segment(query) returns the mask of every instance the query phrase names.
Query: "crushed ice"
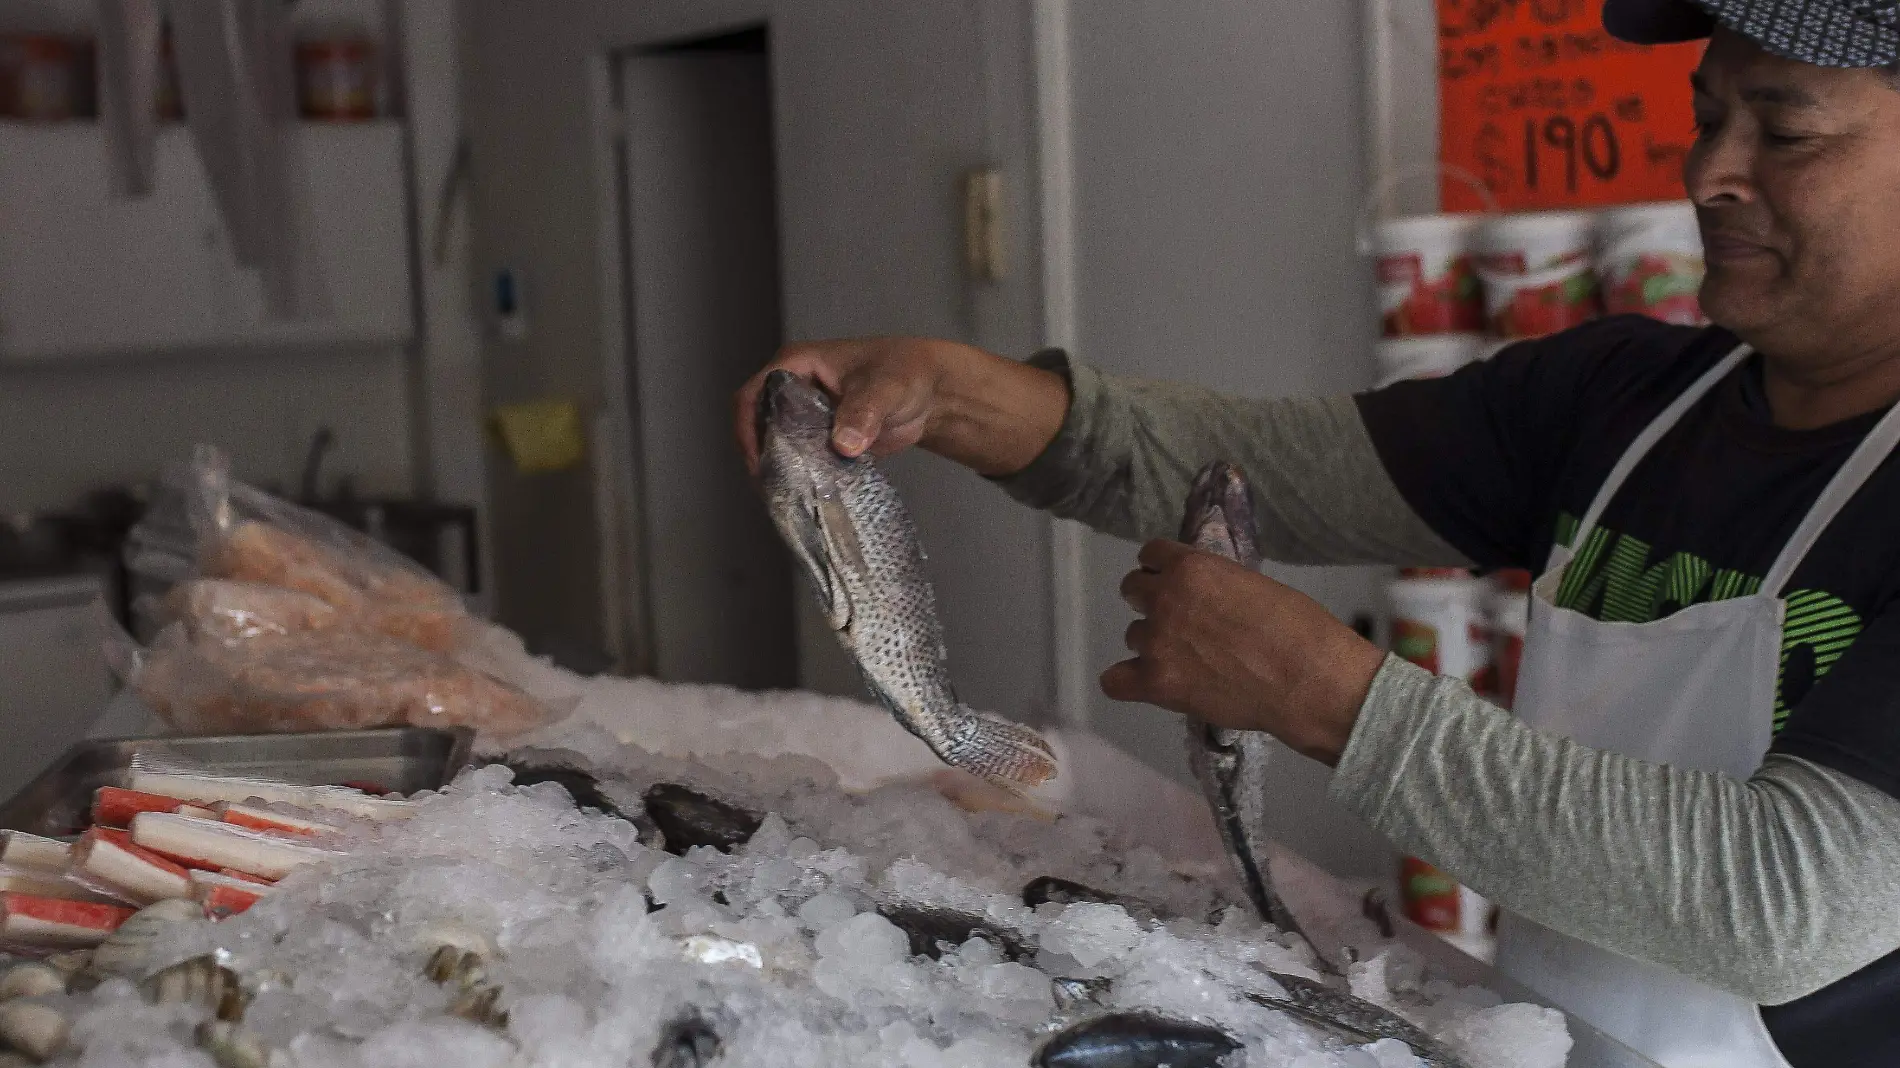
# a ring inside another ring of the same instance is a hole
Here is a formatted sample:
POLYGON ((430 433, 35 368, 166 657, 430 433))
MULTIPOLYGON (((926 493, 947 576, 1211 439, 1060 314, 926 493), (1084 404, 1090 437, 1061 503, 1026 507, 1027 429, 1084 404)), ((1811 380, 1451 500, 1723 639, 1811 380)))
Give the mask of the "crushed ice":
MULTIPOLYGON (((516 788, 506 767, 471 768, 409 820, 365 830, 348 857, 296 871, 250 912, 218 924, 186 923, 162 940, 149 969, 212 952, 253 990, 243 1023, 271 1053, 269 1068, 718 1065, 811 1068, 905 1065, 920 1068, 1024 1068, 1046 1034, 1106 1009, 1136 1009, 1217 1026, 1243 1043, 1246 1068, 1403 1068, 1424 1063, 1393 1039, 1353 1047, 1243 995, 1281 993, 1267 971, 1318 977, 1306 943, 1245 917, 1229 872, 1182 863, 1122 839, 1099 820, 964 812, 926 784, 901 782, 849 793, 828 765, 794 752, 775 757, 655 755, 595 730, 564 739, 586 755, 541 754, 590 766, 616 804, 659 782, 682 783, 767 816, 749 840, 729 854, 701 846, 678 857, 644 844, 634 823, 579 808, 556 783, 516 788), (431 953, 444 944, 475 953, 500 1011, 483 1022, 452 1016, 457 988, 424 977, 431 953), (1024 905, 1024 884, 1049 875, 1153 905, 1159 922, 1104 903, 1024 905), (909 911, 977 925, 989 936, 919 948, 897 922, 909 911)), ((1478 1068, 1558 1068, 1569 1046, 1560 1014, 1422 977, 1419 962, 1397 951, 1353 968, 1351 991, 1410 1018, 1478 1068)), ((204 1010, 146 1004, 125 980, 70 998, 79 1068, 212 1068, 192 1034, 204 1010)))

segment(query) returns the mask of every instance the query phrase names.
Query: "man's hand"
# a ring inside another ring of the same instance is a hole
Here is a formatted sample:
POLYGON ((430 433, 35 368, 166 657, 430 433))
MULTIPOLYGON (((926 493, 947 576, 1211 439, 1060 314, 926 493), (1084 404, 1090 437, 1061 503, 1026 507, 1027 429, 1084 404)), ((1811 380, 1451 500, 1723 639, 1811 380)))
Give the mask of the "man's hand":
POLYGON ((800 343, 785 348, 735 394, 733 412, 735 435, 748 468, 756 474, 761 444, 757 439, 756 410, 766 375, 782 369, 818 384, 837 402, 832 444, 842 456, 884 456, 917 445, 990 476, 1013 474, 1032 462, 1058 433, 1067 412, 1068 392, 1062 377, 957 342, 917 338, 869 338, 800 343))
POLYGON ((1100 679, 1104 694, 1115 700, 1149 703, 1220 727, 1271 732, 1295 750, 1335 766, 1385 654, 1345 626, 1312 599, 1227 559, 1171 541, 1157 540, 1142 547, 1139 568, 1123 579, 1123 598, 1144 617, 1130 624, 1125 641, 1135 656, 1108 669, 1100 679))

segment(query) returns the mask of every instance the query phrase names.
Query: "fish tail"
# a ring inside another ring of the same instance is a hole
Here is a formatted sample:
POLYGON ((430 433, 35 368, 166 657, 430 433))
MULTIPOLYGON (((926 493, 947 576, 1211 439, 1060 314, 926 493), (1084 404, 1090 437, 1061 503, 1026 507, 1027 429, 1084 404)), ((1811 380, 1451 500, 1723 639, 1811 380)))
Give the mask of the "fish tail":
POLYGON ((1055 777, 1058 767, 1053 751, 1045 740, 1033 730, 1005 719, 959 706, 959 717, 938 755, 946 762, 1004 786, 1037 786, 1055 777))

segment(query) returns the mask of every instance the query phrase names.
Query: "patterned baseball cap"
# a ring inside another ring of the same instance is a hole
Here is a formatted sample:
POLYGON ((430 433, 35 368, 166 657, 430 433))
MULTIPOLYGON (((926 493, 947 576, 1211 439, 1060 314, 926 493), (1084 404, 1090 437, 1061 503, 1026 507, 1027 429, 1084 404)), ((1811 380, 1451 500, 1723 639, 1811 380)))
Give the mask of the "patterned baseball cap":
POLYGON ((1660 44, 1706 38, 1718 24, 1752 40, 1769 53, 1818 66, 1849 68, 1888 67, 1900 60, 1900 0, 1606 0, 1602 17, 1606 30, 1617 38, 1639 44, 1660 44))

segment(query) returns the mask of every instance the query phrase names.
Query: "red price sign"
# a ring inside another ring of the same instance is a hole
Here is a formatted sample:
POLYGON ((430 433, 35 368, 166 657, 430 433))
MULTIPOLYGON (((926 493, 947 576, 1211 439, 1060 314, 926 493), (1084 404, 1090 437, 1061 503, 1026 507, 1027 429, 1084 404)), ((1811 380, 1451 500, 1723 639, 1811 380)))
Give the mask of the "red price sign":
POLYGON ((1701 56, 1701 43, 1642 48, 1614 40, 1600 26, 1601 0, 1437 0, 1439 30, 1440 160, 1452 170, 1443 180, 1442 201, 1445 211, 1475 211, 1485 206, 1476 190, 1455 175, 1459 171, 1481 178, 1503 210, 1522 210, 1680 199, 1682 161, 1693 136, 1689 77, 1701 56))

